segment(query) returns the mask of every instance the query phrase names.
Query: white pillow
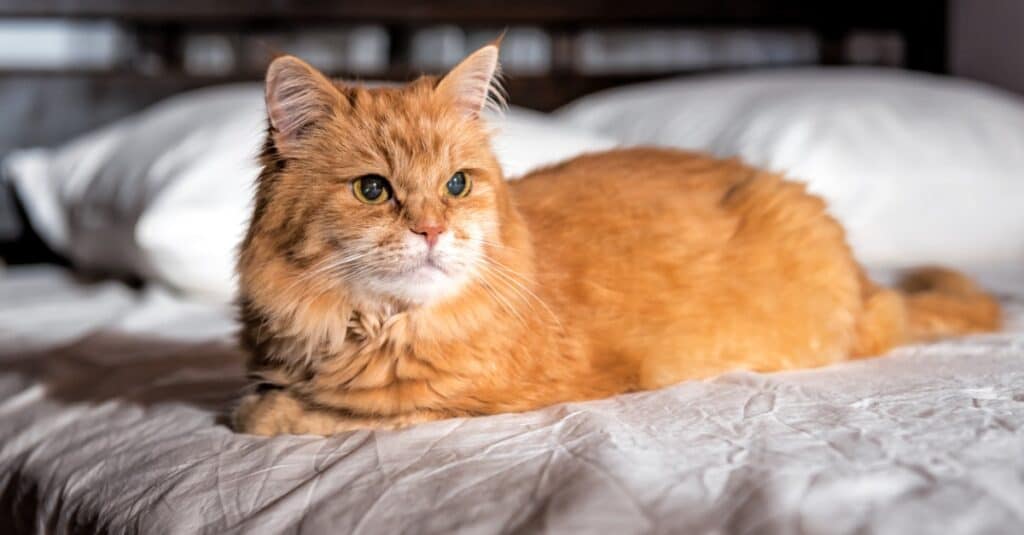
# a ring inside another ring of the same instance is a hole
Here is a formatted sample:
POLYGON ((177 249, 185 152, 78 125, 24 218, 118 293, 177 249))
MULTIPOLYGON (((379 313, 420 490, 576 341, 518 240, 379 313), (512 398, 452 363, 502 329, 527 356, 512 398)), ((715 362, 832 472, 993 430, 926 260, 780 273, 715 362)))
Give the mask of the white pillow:
POLYGON ((707 151, 720 156, 739 156, 753 165, 779 171, 809 184, 809 189, 827 198, 835 215, 845 224, 852 245, 861 260, 872 265, 893 266, 938 262, 966 267, 1024 261, 1024 106, 1019 98, 969 81, 893 70, 860 68, 811 68, 764 71, 679 79, 620 88, 583 98, 554 113, 570 124, 614 137, 625 144, 652 144, 707 151))
MULTIPOLYGON (((33 149, 12 153, 4 162, 5 177, 13 182, 39 235, 56 251, 66 254, 79 267, 137 275, 162 282, 191 294, 217 301, 229 301, 234 294, 233 259, 249 217, 253 184, 258 172, 256 159, 266 126, 262 84, 244 84, 203 89, 170 98, 148 109, 72 141, 57 149, 33 149)), ((556 162, 579 153, 611 147, 614 142, 586 132, 557 126, 543 114, 512 108, 503 119, 493 117, 495 150, 507 176, 516 176, 538 166, 556 162)))

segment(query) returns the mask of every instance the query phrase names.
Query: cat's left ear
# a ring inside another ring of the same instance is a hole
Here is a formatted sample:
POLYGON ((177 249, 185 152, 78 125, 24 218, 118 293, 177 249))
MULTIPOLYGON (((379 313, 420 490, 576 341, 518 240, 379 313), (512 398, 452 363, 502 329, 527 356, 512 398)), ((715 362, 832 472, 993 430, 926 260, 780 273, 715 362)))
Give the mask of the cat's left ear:
POLYGON ((440 81, 435 91, 449 99, 466 117, 475 118, 486 108, 503 109, 505 102, 504 93, 499 82, 500 69, 498 60, 501 37, 474 52, 456 66, 440 81))
POLYGON ((308 128, 330 117, 339 100, 340 96, 329 79, 310 65, 292 56, 283 56, 274 60, 268 68, 266 76, 266 104, 270 122, 274 129, 274 138, 278 148, 286 150, 297 144, 308 128))

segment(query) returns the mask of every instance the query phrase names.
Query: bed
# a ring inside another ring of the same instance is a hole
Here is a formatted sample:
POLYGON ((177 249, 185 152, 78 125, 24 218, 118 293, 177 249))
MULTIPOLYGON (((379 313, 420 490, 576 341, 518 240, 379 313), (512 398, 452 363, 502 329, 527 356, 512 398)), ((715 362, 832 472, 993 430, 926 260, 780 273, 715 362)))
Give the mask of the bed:
POLYGON ((596 532, 777 533, 1016 533, 1024 524, 1024 278, 1006 271, 983 274, 983 281, 999 291, 1011 317, 1005 333, 899 349, 886 357, 815 370, 765 375, 740 373, 602 401, 562 405, 529 413, 436 422, 402 431, 350 433, 331 438, 286 436, 269 439, 233 434, 221 420, 242 381, 242 357, 231 342, 234 323, 229 309, 182 300, 156 288, 140 292, 115 282, 85 283, 58 267, 21 267, 9 270, 0 282, 0 329, 3 369, 0 379, 0 527, 3 532, 212 533, 596 532))
MULTIPOLYGON (((398 431, 359 431, 331 437, 284 436, 267 439, 233 433, 224 421, 245 380, 226 283, 234 218, 247 204, 223 208, 251 178, 248 148, 231 151, 239 127, 259 138, 259 85, 217 89, 136 115, 139 108, 185 89, 259 78, 243 68, 212 76, 187 73, 181 53, 188 31, 262 31, 326 22, 382 22, 392 45, 383 79, 409 75, 417 26, 449 22, 488 29, 505 23, 532 24, 551 35, 550 72, 509 76, 511 102, 555 114, 511 110, 498 155, 510 175, 573 153, 627 143, 662 142, 756 160, 764 147, 755 137, 663 129, 670 139, 639 139, 609 131, 629 112, 600 113, 609 97, 664 112, 655 95, 678 100, 680 79, 576 100, 593 91, 696 72, 677 69, 598 75, 571 61, 589 29, 626 25, 802 28, 818 37, 815 64, 849 63, 842 45, 854 30, 884 31, 902 37, 901 67, 934 74, 945 73, 946 12, 923 2, 860 2, 839 8, 802 2, 640 2, 585 10, 582 2, 525 3, 507 10, 476 2, 323 4, 276 2, 206 2, 106 2, 72 7, 64 2, 12 2, 0 8, 4 17, 54 16, 118 22, 138 44, 139 56, 110 70, 0 71, 0 98, 29 94, 37 114, 21 118, 22 137, 4 141, 3 149, 43 144, 4 163, 29 229, 14 243, 0 244, 11 264, 0 272, 0 533, 533 533, 1019 533, 1024 531, 1024 248, 1024 220, 1012 206, 1024 193, 1014 173, 1024 145, 1024 105, 1000 94, 950 102, 946 93, 921 100, 915 87, 938 79, 915 78, 888 103, 903 111, 906 97, 920 102, 919 114, 931 117, 934 106, 965 108, 948 116, 949 131, 980 132, 1009 146, 988 178, 995 186, 979 192, 978 178, 941 175, 945 193, 930 195, 937 214, 899 220, 902 199, 928 192, 924 183, 889 187, 878 203, 864 203, 867 190, 838 187, 849 180, 841 173, 809 187, 827 197, 851 231, 855 248, 876 266, 875 278, 889 281, 900 265, 934 259, 958 264, 998 295, 1007 312, 1003 332, 900 348, 887 355, 815 370, 770 374, 736 372, 659 390, 523 413, 435 422, 398 431), (186 136, 176 129, 146 138, 158 122, 192 116, 217 116, 215 129, 188 127, 201 141, 154 159, 190 178, 179 187, 163 174, 124 175, 145 189, 126 189, 113 169, 140 169, 136 161, 91 157, 91 169, 72 157, 92 146, 118 146, 125 155, 186 136), (118 198, 100 207, 79 203, 63 189, 25 186, 58 183, 71 174, 118 198), (237 167, 237 183, 203 206, 190 194, 237 167), (123 122, 55 148, 78 134, 127 114, 123 122), (192 151, 196 144, 221 148, 216 159, 192 151), (167 244, 205 245, 183 251, 167 244), (184 270, 198 264, 213 272, 184 270), (211 247, 224 253, 209 261, 211 247)), ((954 136, 930 140, 912 168, 946 169, 939 144, 964 145, 954 136)), ((839 143, 849 147, 847 115, 826 123, 818 106, 811 132, 839 133, 839 143)), ((768 159, 760 163, 817 175, 823 160, 768 159)), ((714 84, 735 81, 717 78, 691 86, 700 109, 708 92, 729 101, 714 84)), ((748 127, 780 136, 776 117, 747 118, 748 127)), ((958 151, 976 167, 996 159, 992 151, 958 151)), ((875 142, 919 137, 898 127, 875 142)), ((871 71, 871 93, 892 74, 871 71)), ((950 94, 979 93, 949 81, 950 94)), ((837 153, 834 144, 809 153, 837 153)), ((678 113, 697 113, 679 101, 678 113)))

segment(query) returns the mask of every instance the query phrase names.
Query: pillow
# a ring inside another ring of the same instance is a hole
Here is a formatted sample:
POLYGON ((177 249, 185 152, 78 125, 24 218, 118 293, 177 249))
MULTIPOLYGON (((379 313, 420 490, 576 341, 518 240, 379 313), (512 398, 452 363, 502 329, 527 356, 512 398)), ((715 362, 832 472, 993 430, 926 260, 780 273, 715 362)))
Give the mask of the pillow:
POLYGON ((1018 97, 969 81, 895 70, 858 68, 806 68, 695 77, 628 86, 583 98, 554 113, 569 124, 614 137, 625 144, 651 144, 705 151, 721 156, 739 156, 753 165, 771 169, 808 183, 810 190, 828 199, 833 214, 845 224, 852 247, 863 262, 873 265, 899 267, 914 264, 938 262, 963 267, 1024 261, 1024 107, 1018 97))
MULTIPOLYGON (((162 282, 190 294, 221 302, 232 299, 234 291, 233 268, 236 247, 243 235, 249 215, 253 183, 258 173, 256 159, 266 126, 262 84, 242 84, 203 89, 167 99, 146 110, 78 138, 57 149, 31 149, 13 153, 4 160, 4 176, 13 183, 37 232, 54 250, 68 256, 80 268, 138 276, 162 282)), ((553 163, 582 152, 612 147, 614 142, 585 132, 557 126, 543 114, 512 108, 504 118, 489 117, 496 129, 493 146, 507 176, 519 175, 535 167, 553 163)))

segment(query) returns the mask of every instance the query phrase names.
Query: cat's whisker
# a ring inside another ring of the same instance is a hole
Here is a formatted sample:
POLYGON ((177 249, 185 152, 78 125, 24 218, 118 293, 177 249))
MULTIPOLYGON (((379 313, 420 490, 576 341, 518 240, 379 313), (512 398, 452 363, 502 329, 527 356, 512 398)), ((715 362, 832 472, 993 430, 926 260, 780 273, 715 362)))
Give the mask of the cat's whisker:
POLYGON ((525 276, 515 271, 494 259, 485 257, 484 260, 490 263, 499 270, 494 272, 505 277, 538 302, 546 311, 560 328, 563 327, 557 316, 545 302, 526 286, 523 282, 527 280, 525 276))
POLYGON ((291 282, 284 290, 288 292, 295 290, 300 284, 309 282, 312 279, 317 279, 313 281, 314 286, 319 286, 323 281, 323 279, 316 278, 321 272, 323 267, 329 267, 327 261, 321 261, 316 264, 313 269, 305 272, 294 278, 291 282))
POLYGON ((322 282, 327 278, 320 276, 329 274, 335 270, 339 270, 352 264, 359 260, 372 254, 370 251, 365 253, 351 255, 340 259, 330 258, 319 263, 312 269, 303 273, 295 282, 307 281, 313 278, 318 278, 318 282, 322 282))
POLYGON ((305 279, 312 278, 340 267, 351 263, 368 255, 368 252, 363 254, 350 256, 341 259, 329 258, 319 262, 311 269, 306 271, 300 275, 299 279, 305 279))
POLYGON ((502 295, 510 294, 516 298, 532 311, 533 306, 525 296, 506 280, 492 266, 485 263, 480 259, 473 264, 480 274, 479 280, 484 283, 487 283, 489 287, 495 291, 499 290, 490 283, 501 283, 503 288, 508 288, 502 295), (490 280, 487 276, 493 276, 490 280))
POLYGON ((516 250, 504 244, 482 238, 475 240, 481 244, 497 249, 506 250, 516 250))
MULTIPOLYGON (((484 274, 489 274, 497 276, 493 281, 500 283, 528 309, 532 312, 538 312, 536 307, 533 303, 530 298, 539 302, 543 307, 547 308, 543 301, 512 278, 494 269, 498 266, 483 264, 478 264, 478 266, 484 274)), ((554 317, 555 323, 561 327, 561 324, 557 317, 554 317)), ((547 310, 550 314, 550 309, 547 310)))
MULTIPOLYGON (((340 260, 328 259, 315 264, 313 268, 302 273, 291 282, 285 291, 294 291, 300 284, 306 284, 308 288, 319 294, 330 290, 351 277, 345 272, 337 273, 350 265, 357 260, 369 255, 367 254, 357 255, 340 260)), ((361 266, 354 271, 361 272, 361 266)))
POLYGON ((501 295, 499 291, 492 286, 490 284, 486 279, 481 278, 480 281, 484 290, 496 300, 502 308, 503 308, 511 315, 521 322, 524 326, 528 324, 525 318, 501 295))
POLYGON ((492 262, 485 259, 481 259, 477 266, 484 268, 484 272, 496 276, 498 281, 504 284, 531 308, 533 307, 526 295, 521 289, 522 285, 506 274, 499 271, 500 267, 496 265, 492 262))

